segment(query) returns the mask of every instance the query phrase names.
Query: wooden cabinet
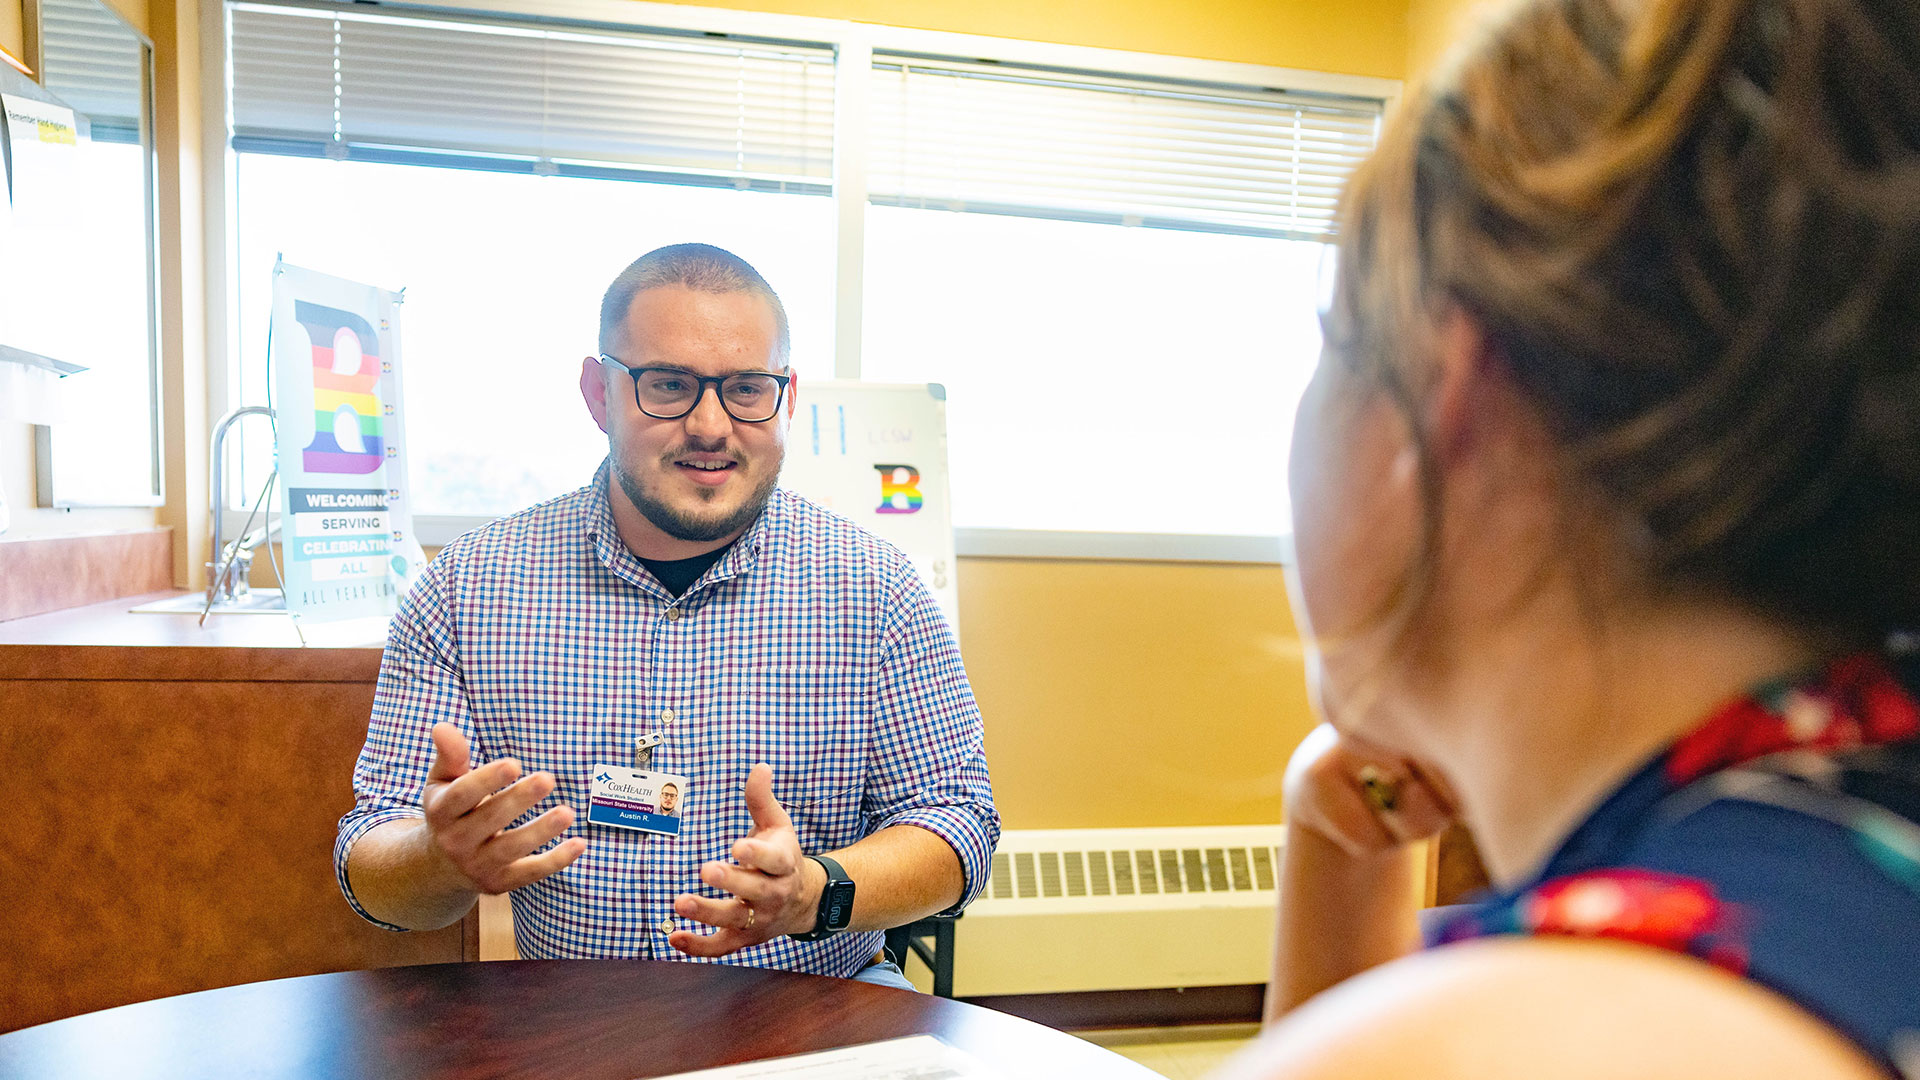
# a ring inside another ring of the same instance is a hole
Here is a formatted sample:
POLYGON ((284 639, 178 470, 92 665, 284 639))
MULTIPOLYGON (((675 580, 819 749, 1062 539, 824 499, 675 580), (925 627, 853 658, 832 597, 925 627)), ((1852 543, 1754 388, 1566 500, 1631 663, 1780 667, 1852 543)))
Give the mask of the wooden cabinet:
POLYGON ((0 623, 0 759, 8 768, 9 811, 0 827, 0 1031, 151 998, 265 979, 335 971, 477 958, 478 917, 434 933, 391 933, 359 920, 338 892, 331 855, 337 819, 352 805, 350 774, 365 734, 379 658, 379 647, 300 648, 283 616, 215 616, 203 630, 190 615, 128 614, 136 598, 0 623))

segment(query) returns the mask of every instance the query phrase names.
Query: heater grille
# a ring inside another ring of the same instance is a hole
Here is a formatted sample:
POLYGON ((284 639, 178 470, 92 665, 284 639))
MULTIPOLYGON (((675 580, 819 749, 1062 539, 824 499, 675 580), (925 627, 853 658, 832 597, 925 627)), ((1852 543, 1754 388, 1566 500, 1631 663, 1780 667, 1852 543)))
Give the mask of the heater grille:
POLYGON ((988 885, 956 925, 955 992, 959 995, 1029 993, 1261 983, 1268 977, 1276 903, 1275 880, 1283 829, 1275 825, 1066 830, 1012 830, 1004 833, 990 869, 988 885))
POLYGON ((993 860, 987 886, 967 911, 971 917, 1049 912, 1147 910, 1181 907, 1245 906, 1272 909, 1283 828, 1275 825, 1063 830, 1010 830, 1004 834, 993 860))
POLYGON ((1102 897, 1115 896, 1271 892, 1275 887, 1276 845, 1168 848, 1134 848, 996 853, 988 887, 981 900, 1102 897))

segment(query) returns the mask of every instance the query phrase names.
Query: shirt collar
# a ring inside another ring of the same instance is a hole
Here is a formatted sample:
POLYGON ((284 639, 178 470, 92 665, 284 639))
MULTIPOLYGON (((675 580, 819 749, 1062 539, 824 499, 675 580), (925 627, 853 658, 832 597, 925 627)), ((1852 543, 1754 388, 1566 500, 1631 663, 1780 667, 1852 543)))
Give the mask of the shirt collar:
MULTIPOLYGON (((619 537, 610 502, 611 464, 608 458, 601 463, 579 506, 579 523, 599 562, 611 573, 631 585, 672 604, 674 599, 636 558, 619 537)), ((688 602, 699 593, 751 571, 775 532, 775 518, 786 514, 786 492, 777 488, 760 514, 723 557, 705 572, 679 599, 688 602)))
POLYGON ((1885 657, 1864 653, 1840 657, 1812 670, 1767 681, 1719 706, 1703 723, 1658 753, 1604 800, 1585 821, 1569 835, 1541 873, 1543 880, 1610 865, 1626 858, 1659 804, 1700 778, 1777 753, 1808 748, 1824 753, 1913 739, 1920 734, 1920 702, 1885 657))

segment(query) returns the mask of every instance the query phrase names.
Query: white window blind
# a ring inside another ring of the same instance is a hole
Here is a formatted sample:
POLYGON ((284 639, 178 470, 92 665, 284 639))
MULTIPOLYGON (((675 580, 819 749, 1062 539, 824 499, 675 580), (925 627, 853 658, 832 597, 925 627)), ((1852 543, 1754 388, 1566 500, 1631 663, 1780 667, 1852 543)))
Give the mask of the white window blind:
POLYGON ((871 88, 872 125, 869 194, 875 203, 1309 239, 1329 237, 1339 192, 1347 176, 1375 145, 1383 103, 1374 99, 1054 72, 1001 65, 876 55, 871 88))
POLYGON ((615 175, 813 193, 829 192, 832 169, 833 54, 825 47, 645 33, 566 25, 487 21, 330 7, 238 3, 231 5, 231 61, 235 149, 371 160, 425 161, 568 175, 615 175))
POLYGON ((99 3, 88 0, 40 0, 41 44, 46 88, 89 119, 92 139, 105 142, 139 143, 144 88, 143 51, 133 31, 99 3))

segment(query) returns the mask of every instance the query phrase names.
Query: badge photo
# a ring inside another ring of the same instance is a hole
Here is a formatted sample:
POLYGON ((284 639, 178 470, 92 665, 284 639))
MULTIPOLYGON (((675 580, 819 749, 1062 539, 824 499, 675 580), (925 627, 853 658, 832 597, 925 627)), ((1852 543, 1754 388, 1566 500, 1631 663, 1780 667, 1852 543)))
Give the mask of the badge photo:
POLYGON ((601 764, 594 766, 591 777, 588 823, 670 836, 679 836, 683 813, 690 790, 688 779, 679 775, 642 771, 620 766, 601 764))

